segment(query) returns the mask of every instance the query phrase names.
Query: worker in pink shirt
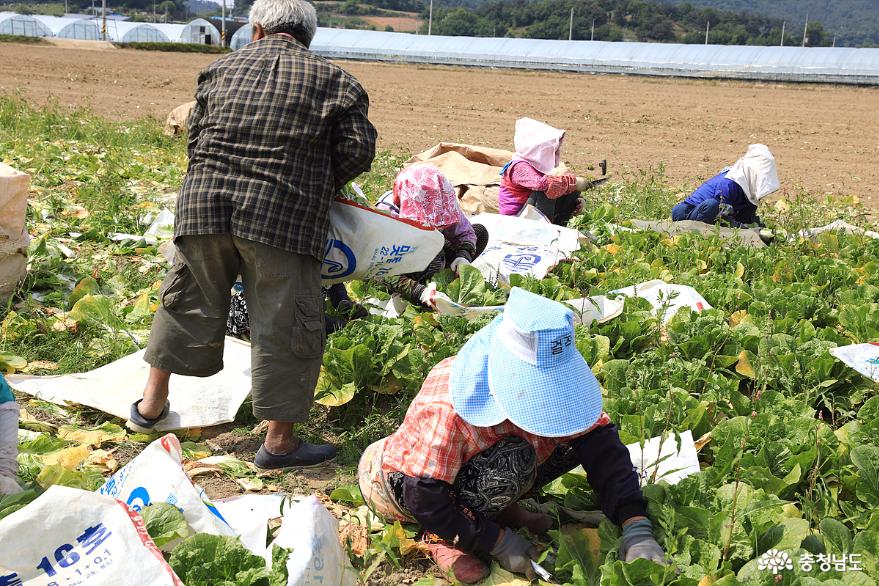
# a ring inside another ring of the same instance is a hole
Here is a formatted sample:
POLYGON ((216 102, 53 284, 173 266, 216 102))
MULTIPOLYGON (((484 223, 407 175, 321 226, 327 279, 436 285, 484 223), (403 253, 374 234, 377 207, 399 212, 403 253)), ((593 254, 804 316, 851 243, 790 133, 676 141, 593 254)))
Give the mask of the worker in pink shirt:
POLYGON ((547 217, 553 224, 566 225, 572 216, 582 211, 584 202, 579 193, 589 186, 589 181, 570 173, 552 174, 560 163, 560 152, 565 132, 530 118, 521 118, 516 123, 514 140, 516 156, 502 169, 499 193, 499 212, 503 215, 518 215, 526 204, 531 204, 547 217))

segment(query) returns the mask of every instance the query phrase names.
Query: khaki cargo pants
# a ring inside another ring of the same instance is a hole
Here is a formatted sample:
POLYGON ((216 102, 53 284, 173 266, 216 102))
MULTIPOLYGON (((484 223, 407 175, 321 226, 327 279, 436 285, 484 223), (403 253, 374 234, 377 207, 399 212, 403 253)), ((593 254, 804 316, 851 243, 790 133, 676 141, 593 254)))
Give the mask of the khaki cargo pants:
POLYGON ((227 234, 180 236, 175 242, 177 250, 174 265, 166 276, 160 291, 160 303, 154 319, 145 359, 151 366, 177 374, 204 377, 215 374, 223 368, 223 348, 232 287, 237 276, 241 275, 246 289, 251 328, 252 394, 254 416, 266 420, 303 422, 307 420, 320 370, 325 341, 321 284, 321 263, 314 257, 294 253, 227 234))

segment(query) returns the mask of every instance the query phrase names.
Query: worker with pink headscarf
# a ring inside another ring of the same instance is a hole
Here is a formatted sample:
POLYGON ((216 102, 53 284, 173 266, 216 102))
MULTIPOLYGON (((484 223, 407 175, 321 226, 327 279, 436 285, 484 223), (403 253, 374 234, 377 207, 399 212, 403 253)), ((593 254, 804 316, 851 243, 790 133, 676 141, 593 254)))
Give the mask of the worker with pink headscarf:
POLYGON ((560 164, 560 153, 565 132, 530 118, 521 118, 516 123, 514 140, 516 156, 502 169, 499 196, 499 212, 503 215, 518 215, 526 204, 531 204, 556 225, 566 225, 572 216, 581 211, 584 203, 579 193, 591 185, 588 180, 569 173, 553 174, 560 164))
POLYGON ((428 281, 443 268, 449 268, 457 273, 482 253, 488 243, 488 231, 483 225, 470 223, 460 207, 456 192, 447 178, 435 167, 425 164, 408 166, 397 175, 393 188, 378 201, 376 207, 399 218, 414 221, 424 226, 439 230, 445 238, 444 248, 430 264, 420 273, 388 278, 384 280, 391 290, 413 303, 419 303, 433 309, 433 299, 436 293, 436 285, 428 281))

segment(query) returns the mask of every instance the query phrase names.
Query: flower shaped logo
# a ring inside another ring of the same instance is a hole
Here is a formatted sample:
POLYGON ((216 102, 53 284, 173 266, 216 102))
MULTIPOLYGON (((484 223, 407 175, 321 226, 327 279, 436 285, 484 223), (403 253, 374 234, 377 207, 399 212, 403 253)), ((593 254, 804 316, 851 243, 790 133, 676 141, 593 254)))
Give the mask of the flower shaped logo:
POLYGON ((793 570, 793 563, 790 557, 786 552, 770 549, 760 556, 758 563, 758 569, 763 570, 768 570, 774 575, 778 575, 782 570, 793 570))

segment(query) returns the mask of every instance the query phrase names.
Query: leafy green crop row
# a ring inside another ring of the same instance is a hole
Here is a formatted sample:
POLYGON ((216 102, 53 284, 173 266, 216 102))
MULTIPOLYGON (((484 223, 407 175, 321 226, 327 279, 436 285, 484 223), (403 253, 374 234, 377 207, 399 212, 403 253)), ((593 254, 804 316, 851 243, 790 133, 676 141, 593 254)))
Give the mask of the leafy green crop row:
MULTIPOLYGON (((747 248, 710 236, 618 231, 628 218, 664 218, 676 198, 658 169, 592 193, 576 226, 598 238, 542 280, 516 277, 513 284, 557 300, 600 294, 655 278, 695 287, 714 308, 697 314, 684 309, 663 326, 643 299, 627 299, 623 313, 608 323, 577 327, 577 345, 603 385, 606 408, 626 443, 691 430, 698 441, 702 472, 673 486, 655 482, 645 490, 659 538, 675 563, 676 571, 641 562, 625 565, 616 560, 616 529, 603 522, 592 541, 581 532, 553 532, 554 574, 559 582, 573 584, 810 584, 819 579, 844 584, 874 584, 879 574, 879 387, 832 358, 830 347, 879 339, 879 240, 828 233, 814 240, 782 239, 766 249, 747 248), (795 568, 778 579, 757 568, 757 558, 771 548, 799 554, 861 554, 863 572, 795 568)), ((95 368, 145 345, 159 281, 166 266, 155 248, 143 241, 111 242, 108 232, 142 233, 149 216, 165 206, 186 168, 182 140, 162 138, 157 122, 115 125, 85 114, 31 109, 18 99, 0 99, 0 149, 4 161, 33 174, 34 192, 30 203, 31 271, 17 298, 0 312, 0 352, 24 356, 29 372, 54 374, 95 368)), ((328 339, 315 417, 343 446, 342 462, 352 465, 366 445, 394 429, 431 366, 456 352, 490 317, 474 321, 409 310, 400 317, 358 319, 328 339)), ((852 200, 816 201, 801 194, 766 208, 771 224, 789 234, 839 218, 859 222, 861 210, 852 200)), ((43 465, 34 455, 67 445, 59 440, 50 446, 21 444, 24 478, 93 487, 101 473, 43 465)), ((465 270, 459 279, 447 272, 436 279, 441 289, 458 302, 471 305, 500 305, 508 293, 488 285, 475 270, 465 270)), ((568 474, 545 490, 544 499, 573 511, 596 509, 595 498, 582 475, 568 474)), ((355 566, 368 576, 383 559, 406 566, 414 555, 387 531, 375 537, 369 560, 353 558, 355 566)), ((363 183, 372 195, 389 186, 400 157, 382 156, 363 183)), ((387 294, 365 283, 351 283, 352 296, 387 298, 387 294)), ((261 566, 218 569, 264 576, 261 566)), ((187 562, 197 574, 203 564, 195 553, 187 562)), ((218 542, 191 551, 230 547, 218 542)), ((20 504, 4 501, 4 514, 20 504)))

